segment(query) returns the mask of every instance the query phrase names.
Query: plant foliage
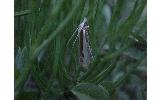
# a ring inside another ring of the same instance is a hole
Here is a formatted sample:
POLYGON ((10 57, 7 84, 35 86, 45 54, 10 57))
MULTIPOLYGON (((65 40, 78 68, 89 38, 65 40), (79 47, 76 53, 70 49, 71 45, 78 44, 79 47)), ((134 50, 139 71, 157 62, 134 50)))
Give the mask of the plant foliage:
POLYGON ((15 23, 15 39, 14 43, 15 65, 15 100, 146 100, 147 82, 147 42, 147 19, 146 10, 147 0, 14 0, 15 4, 15 13, 14 17, 15 23), (71 44, 67 46, 67 42, 73 33, 85 17, 88 19, 89 28, 88 32, 89 34, 91 47, 95 56, 94 61, 90 64, 86 70, 81 67, 78 62, 79 57, 78 54, 78 43, 75 44, 74 48, 71 47, 71 44))

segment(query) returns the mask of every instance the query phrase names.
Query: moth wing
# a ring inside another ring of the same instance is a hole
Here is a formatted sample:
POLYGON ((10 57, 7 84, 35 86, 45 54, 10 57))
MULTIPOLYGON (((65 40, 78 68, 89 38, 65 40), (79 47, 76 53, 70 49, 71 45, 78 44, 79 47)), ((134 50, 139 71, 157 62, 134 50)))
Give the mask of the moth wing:
POLYGON ((91 46, 90 43, 88 32, 87 31, 86 37, 87 45, 87 49, 90 61, 91 60, 93 60, 94 59, 91 46))

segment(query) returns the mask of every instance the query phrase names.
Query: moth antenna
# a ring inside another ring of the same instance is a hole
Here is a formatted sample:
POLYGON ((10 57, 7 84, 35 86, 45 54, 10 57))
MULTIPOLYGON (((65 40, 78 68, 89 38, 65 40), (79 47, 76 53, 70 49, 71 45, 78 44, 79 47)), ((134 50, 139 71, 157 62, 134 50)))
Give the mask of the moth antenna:
POLYGON ((73 43, 72 48, 73 48, 76 42, 79 37, 79 35, 78 33, 73 43))
POLYGON ((68 45, 73 37, 74 37, 75 33, 78 31, 79 27, 73 32, 73 33, 69 40, 68 41, 66 45, 67 47, 68 45))

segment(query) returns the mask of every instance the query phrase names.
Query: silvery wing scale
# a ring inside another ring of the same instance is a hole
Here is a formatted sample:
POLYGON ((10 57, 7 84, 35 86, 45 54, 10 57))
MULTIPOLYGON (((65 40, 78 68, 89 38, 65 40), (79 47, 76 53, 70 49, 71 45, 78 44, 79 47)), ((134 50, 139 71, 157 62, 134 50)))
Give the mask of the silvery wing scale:
POLYGON ((74 42, 73 43, 73 48, 77 40, 79 40, 79 62, 82 67, 87 68, 89 64, 90 64, 93 59, 94 58, 92 54, 92 50, 90 46, 88 31, 89 26, 88 25, 87 20, 88 19, 84 18, 83 22, 80 24, 69 40, 67 44, 68 44, 70 40, 71 40, 74 35, 75 37, 75 33, 77 33, 77 37, 76 35, 74 42))

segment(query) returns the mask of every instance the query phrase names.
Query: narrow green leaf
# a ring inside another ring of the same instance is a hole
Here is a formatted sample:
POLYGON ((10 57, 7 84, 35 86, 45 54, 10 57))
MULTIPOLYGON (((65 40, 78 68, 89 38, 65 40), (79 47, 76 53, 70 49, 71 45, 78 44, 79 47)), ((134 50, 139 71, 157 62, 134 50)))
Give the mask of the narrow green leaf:
POLYGON ((99 83, 103 80, 111 73, 115 66, 111 64, 112 65, 108 65, 110 66, 108 67, 100 73, 95 77, 93 78, 95 79, 90 80, 90 82, 99 83))
POLYGON ((130 15, 124 23, 122 23, 117 31, 117 33, 121 33, 121 35, 120 35, 122 39, 121 39, 124 44, 125 41, 126 43, 129 35, 133 30, 133 29, 140 18, 144 8, 146 4, 146 0, 136 0, 133 11, 132 11, 130 15))
POLYGON ((76 95, 79 100, 110 100, 110 97, 108 92, 103 88, 94 84, 85 83, 81 83, 79 84, 72 89, 73 94, 76 95))
POLYGON ((47 47, 56 36, 57 35, 63 31, 65 26, 67 25, 70 20, 72 20, 72 19, 74 15, 78 10, 80 5, 80 1, 79 1, 69 14, 60 24, 57 29, 53 32, 51 34, 47 39, 43 41, 43 43, 38 47, 33 47, 34 50, 33 57, 31 58, 35 59, 43 48, 47 47))
POLYGON ((120 77, 117 81, 114 82, 115 87, 119 87, 120 86, 125 82, 127 82, 125 81, 129 78, 129 74, 124 74, 124 75, 120 77))
POLYGON ((27 80, 30 73, 30 68, 32 68, 32 65, 31 64, 27 62, 24 69, 23 70, 21 76, 20 75, 16 81, 15 86, 15 91, 18 92, 22 89, 24 85, 26 80, 27 80))
POLYGON ((15 12, 14 17, 15 15, 15 17, 27 15, 31 13, 30 10, 26 10, 18 12, 15 12))
POLYGON ((112 99, 115 95, 115 91, 116 91, 115 87, 113 83, 109 81, 104 81, 99 84, 99 85, 103 86, 107 91, 110 95, 110 96, 112 99))

